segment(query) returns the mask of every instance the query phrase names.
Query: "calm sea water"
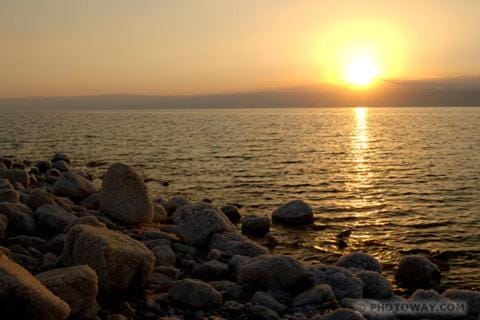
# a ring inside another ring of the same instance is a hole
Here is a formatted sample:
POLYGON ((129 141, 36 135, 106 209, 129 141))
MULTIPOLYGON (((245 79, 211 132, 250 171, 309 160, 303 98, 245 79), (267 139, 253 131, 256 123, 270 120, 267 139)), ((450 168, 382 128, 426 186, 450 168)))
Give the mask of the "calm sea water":
MULTIPOLYGON (((339 109, 268 109, 127 111, 117 112, 65 112, 1 113, 0 142, 1 153, 31 160, 48 158, 55 149, 68 152, 80 168, 92 160, 112 162, 119 161, 131 164, 154 180, 148 183, 153 195, 186 194, 197 201, 208 197, 219 205, 226 203, 240 203, 244 214, 270 214, 275 207, 290 199, 304 199, 315 209, 317 228, 292 229, 275 225, 272 233, 281 240, 277 252, 293 254, 308 262, 322 261, 331 262, 344 252, 362 249, 373 254, 383 262, 390 276, 401 255, 411 252, 421 252, 437 258, 445 273, 444 282, 446 286, 480 289, 480 108, 343 108, 339 109), (344 247, 337 242, 336 234, 347 229, 352 231, 344 247), (162 185, 167 180, 170 186, 162 185)), ((105 167, 87 169, 99 176, 105 171, 105 167)))

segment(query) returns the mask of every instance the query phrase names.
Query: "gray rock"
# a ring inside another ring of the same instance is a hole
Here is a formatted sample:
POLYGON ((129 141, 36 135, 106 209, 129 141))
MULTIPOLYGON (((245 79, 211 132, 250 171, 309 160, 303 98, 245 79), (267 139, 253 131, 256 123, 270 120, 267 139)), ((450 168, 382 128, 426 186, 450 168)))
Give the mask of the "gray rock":
POLYGON ((293 306, 300 306, 313 305, 320 306, 323 308, 333 308, 338 307, 338 303, 336 299, 335 295, 330 286, 325 284, 321 284, 314 286, 308 290, 300 294, 295 298, 293 302, 293 306))
POLYGON ((18 192, 13 189, 1 189, 0 192, 0 202, 7 202, 14 203, 18 203, 20 199, 20 196, 18 192))
POLYGON ((159 223, 163 223, 167 221, 168 217, 168 213, 167 212, 163 206, 157 203, 155 203, 153 204, 154 208, 154 211, 153 222, 159 223))
POLYGON ((349 297, 350 298, 363 298, 363 281, 352 274, 349 270, 340 267, 330 266, 323 264, 317 264, 307 268, 310 280, 315 284, 326 284, 330 285, 338 301, 339 300, 349 297))
POLYGON ((169 245, 158 245, 154 247, 153 247, 152 251, 154 254, 156 259, 156 263, 154 263, 158 266, 174 266, 176 262, 176 256, 175 254, 169 245))
POLYGON ((192 308, 196 308, 200 309, 218 305, 222 302, 222 298, 221 294, 210 285, 206 283, 199 280, 195 280, 187 278, 174 284, 169 291, 169 296, 172 300, 192 308))
POLYGON ((210 242, 208 246, 210 250, 216 249, 231 255, 239 255, 253 257, 269 253, 268 249, 256 243, 244 236, 240 234, 236 233, 215 233, 211 238, 210 242))
POLYGON ((241 224, 242 222, 242 233, 250 235, 258 236, 262 236, 268 233, 270 229, 270 218, 267 216, 247 216, 242 219, 241 224))
POLYGON ((353 252, 343 256, 339 258, 335 265, 349 269, 360 270, 369 270, 374 271, 380 273, 382 272, 382 266, 378 260, 374 257, 366 253, 361 251, 356 251, 358 252, 353 252))
POLYGON ((331 312, 327 314, 320 318, 318 319, 323 320, 366 320, 359 312, 347 309, 338 309, 336 310, 331 312))
POLYGON ((253 259, 246 264, 240 267, 237 277, 239 283, 252 286, 268 287, 277 286, 285 288, 293 286, 300 282, 306 276, 306 271, 304 267, 300 262, 293 258, 288 256, 270 255, 264 255, 253 259))
POLYGON ((186 196, 180 195, 176 195, 172 197, 171 197, 168 201, 164 206, 165 210, 171 215, 179 208, 186 205, 190 205, 192 204, 188 199, 186 196))
POLYGON ((34 219, 32 210, 28 207, 22 204, 0 203, 0 213, 8 217, 9 224, 9 228, 19 233, 24 234, 28 234, 34 232, 36 228, 36 224, 34 219))
POLYGON ((286 310, 286 306, 277 301, 274 297, 267 293, 262 291, 257 291, 252 297, 251 302, 254 304, 261 305, 278 312, 282 312, 286 310))
POLYGON ((233 300, 237 301, 240 299, 242 292, 242 287, 236 283, 229 281, 224 280, 220 281, 212 281, 208 283, 215 289, 221 293, 224 300, 233 300))
POLYGON ((100 289, 107 293, 123 293, 132 288, 144 285, 153 269, 155 261, 153 253, 142 243, 122 233, 101 228, 85 225, 78 225, 69 230, 62 255, 63 263, 67 266, 87 264, 96 271, 98 277, 100 289))
POLYGON ((93 184, 88 180, 82 176, 78 174, 71 172, 64 172, 55 183, 53 187, 53 193, 58 196, 68 197, 74 199, 82 199, 93 194, 97 193, 97 190, 93 184))
POLYGON ((26 171, 18 169, 12 170, 0 169, 0 179, 6 179, 13 183, 17 182, 22 184, 23 186, 28 187, 30 183, 30 177, 26 171))
POLYGON ((147 223, 153 221, 153 204, 148 196, 147 187, 140 176, 130 167, 124 164, 116 163, 109 168, 103 179, 102 188, 100 195, 100 206, 102 211, 110 216, 115 220, 128 224, 132 224, 147 223))
POLYGON ((236 223, 241 220, 241 215, 237 207, 232 205, 226 205, 222 207, 221 210, 227 217, 231 222, 236 223))
POLYGON ((154 271, 150 276, 147 281, 146 286, 147 288, 152 290, 155 292, 166 292, 172 287, 175 282, 173 278, 168 275, 164 273, 154 271))
POLYGON ((2 320, 30 319, 41 320, 64 320, 69 316, 70 311, 69 305, 52 293, 30 273, 22 267, 12 261, 2 253, 0 253, 0 298, 1 314, 2 320))
POLYGON ((176 210, 173 216, 174 221, 178 227, 177 231, 179 236, 188 244, 196 246, 201 246, 206 244, 212 234, 224 232, 231 232, 235 231, 235 226, 226 218, 224 214, 219 211, 209 204, 204 202, 199 202, 192 205, 185 205, 176 210))
POLYGON ((229 271, 229 267, 227 264, 220 262, 216 260, 212 260, 203 263, 194 268, 193 272, 195 276, 201 279, 210 280, 219 280, 223 278, 228 275, 229 271))
POLYGON ((106 228, 106 225, 98 220, 98 218, 94 216, 83 216, 85 217, 77 218, 75 219, 68 224, 63 230, 63 232, 68 233, 68 231, 72 228, 77 225, 88 225, 102 228, 106 228))
POLYGON ((52 157, 51 162, 62 161, 64 161, 70 164, 71 160, 68 154, 60 152, 55 152, 53 156, 52 157))
POLYGON ((75 215, 69 212, 58 206, 46 204, 37 209, 34 214, 34 218, 38 229, 45 233, 51 235, 55 235, 60 233, 72 222, 77 219, 75 215))
POLYGON ((312 223, 314 218, 312 208, 308 204, 301 200, 293 200, 281 206, 273 211, 272 217, 274 221, 290 224, 303 224, 312 223))
POLYGON ((378 299, 387 299, 393 296, 394 293, 392 285, 389 283, 387 279, 382 276, 377 272, 373 271, 360 271, 355 274, 355 276, 361 279, 364 283, 363 290, 363 294, 365 298, 378 299))
POLYGON ((27 205, 33 210, 35 210, 45 204, 50 204, 54 205, 57 204, 56 198, 51 194, 46 191, 46 190, 38 188, 39 189, 34 189, 30 194, 27 205))
POLYGON ((458 303, 467 303, 467 314, 475 319, 480 317, 480 291, 465 290, 451 289, 447 289, 442 295, 443 297, 458 303))
POLYGON ((98 193, 94 193, 84 198, 79 204, 90 210, 98 210, 100 207, 100 194, 98 193))
POLYGON ((68 172, 70 169, 66 161, 60 160, 53 162, 51 166, 51 169, 55 169, 60 171, 61 172, 68 172))
POLYGON ((418 288, 429 289, 440 283, 441 277, 441 273, 439 269, 435 264, 425 257, 418 255, 408 255, 401 258, 400 262, 396 271, 395 278, 400 285, 409 288, 418 288))
POLYGON ((96 299, 98 291, 97 276, 94 270, 85 265, 56 269, 37 274, 36 278, 54 294, 62 299, 70 306, 71 314, 76 316, 80 315, 89 318, 94 317, 98 311, 98 307, 96 299))

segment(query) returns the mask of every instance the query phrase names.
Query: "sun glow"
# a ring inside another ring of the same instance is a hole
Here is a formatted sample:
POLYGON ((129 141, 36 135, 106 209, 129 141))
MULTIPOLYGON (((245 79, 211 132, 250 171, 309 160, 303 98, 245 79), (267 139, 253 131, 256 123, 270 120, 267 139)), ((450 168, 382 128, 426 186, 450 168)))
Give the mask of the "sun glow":
POLYGON ((373 83, 380 74, 380 69, 377 63, 372 59, 368 57, 356 57, 345 66, 345 81, 352 85, 357 86, 367 86, 373 83))

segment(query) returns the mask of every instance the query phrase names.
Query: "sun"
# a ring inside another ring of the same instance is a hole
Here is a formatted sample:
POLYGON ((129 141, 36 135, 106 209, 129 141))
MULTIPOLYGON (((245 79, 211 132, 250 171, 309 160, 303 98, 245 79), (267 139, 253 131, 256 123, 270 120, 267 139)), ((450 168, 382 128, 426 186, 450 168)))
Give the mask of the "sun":
POLYGON ((373 58, 366 56, 359 56, 351 59, 345 66, 344 75, 345 81, 349 84, 354 86, 363 87, 371 85, 377 79, 380 74, 380 69, 378 64, 373 58))

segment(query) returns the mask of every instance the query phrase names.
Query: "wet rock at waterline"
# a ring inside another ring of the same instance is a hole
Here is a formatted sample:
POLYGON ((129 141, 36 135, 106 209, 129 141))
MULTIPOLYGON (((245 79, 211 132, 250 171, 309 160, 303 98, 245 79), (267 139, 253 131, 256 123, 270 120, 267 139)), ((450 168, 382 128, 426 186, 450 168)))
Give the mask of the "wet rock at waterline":
POLYGON ((313 222, 314 218, 312 208, 308 204, 301 200, 293 200, 281 206, 273 211, 272 216, 273 221, 294 225, 308 224, 313 222))

